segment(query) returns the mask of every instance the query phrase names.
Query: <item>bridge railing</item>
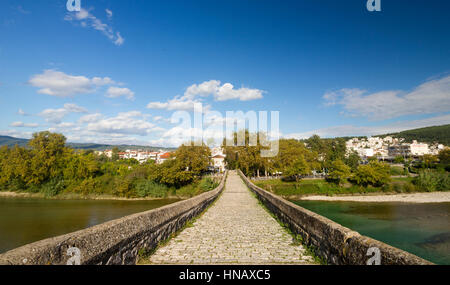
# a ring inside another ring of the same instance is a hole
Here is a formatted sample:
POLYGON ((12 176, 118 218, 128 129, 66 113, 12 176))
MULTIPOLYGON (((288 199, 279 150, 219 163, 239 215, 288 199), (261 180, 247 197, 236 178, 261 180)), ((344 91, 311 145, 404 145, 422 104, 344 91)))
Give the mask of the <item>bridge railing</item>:
POLYGON ((223 190, 226 177, 227 172, 222 178, 219 186, 215 189, 192 198, 178 202, 156 209, 141 213, 135 214, 111 221, 86 229, 56 237, 43 240, 14 249, 0 255, 0 265, 62 265, 66 264, 99 265, 105 264, 110 265, 135 264, 140 250, 150 251, 156 248, 158 244, 183 227, 189 220, 198 215, 210 205, 220 194, 223 190))
POLYGON ((315 253, 326 260, 328 264, 364 265, 370 263, 386 265, 428 265, 432 263, 412 254, 371 238, 363 236, 356 232, 322 216, 301 207, 254 185, 240 170, 237 171, 246 184, 257 196, 262 203, 285 224, 289 226, 290 230, 294 233, 300 235, 305 243, 315 249, 315 253))

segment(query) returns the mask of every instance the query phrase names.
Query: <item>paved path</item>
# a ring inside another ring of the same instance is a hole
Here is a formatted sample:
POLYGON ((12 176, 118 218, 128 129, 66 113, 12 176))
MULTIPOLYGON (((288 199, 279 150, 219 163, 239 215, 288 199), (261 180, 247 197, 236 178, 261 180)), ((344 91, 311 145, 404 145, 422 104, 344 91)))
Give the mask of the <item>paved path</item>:
POLYGON ((305 255, 305 249, 300 245, 293 245, 291 236, 280 226, 276 220, 267 213, 248 189, 236 172, 230 171, 226 183, 225 189, 221 196, 209 210, 194 223, 192 227, 186 228, 176 237, 169 241, 167 245, 158 249, 150 258, 150 264, 309 264, 313 263, 312 257, 305 255))

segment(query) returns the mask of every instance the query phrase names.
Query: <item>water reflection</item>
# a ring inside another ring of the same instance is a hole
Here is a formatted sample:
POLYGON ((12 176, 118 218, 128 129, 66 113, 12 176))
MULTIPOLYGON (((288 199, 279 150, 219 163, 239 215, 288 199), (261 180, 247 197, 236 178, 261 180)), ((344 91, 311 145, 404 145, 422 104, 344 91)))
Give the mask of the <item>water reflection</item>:
POLYGON ((450 264, 450 203, 413 204, 409 203, 374 203, 322 201, 293 201, 299 205, 333 220, 364 235, 366 235, 407 251, 438 264, 450 264))
POLYGON ((150 201, 125 201, 103 200, 55 200, 35 199, 13 198, 0 198, 0 253, 28 243, 90 227, 104 222, 128 215, 153 209, 178 201, 175 199, 169 199, 150 201))

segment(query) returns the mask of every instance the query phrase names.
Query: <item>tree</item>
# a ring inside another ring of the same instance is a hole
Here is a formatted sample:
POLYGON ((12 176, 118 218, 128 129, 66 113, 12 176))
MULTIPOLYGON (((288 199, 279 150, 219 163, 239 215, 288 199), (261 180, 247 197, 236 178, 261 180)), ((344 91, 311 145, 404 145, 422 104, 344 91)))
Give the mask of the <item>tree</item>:
POLYGON ((350 175, 351 174, 350 167, 345 164, 340 160, 335 160, 332 164, 330 171, 327 178, 335 183, 339 185, 343 184, 350 175))
POLYGON ((447 147, 439 152, 438 156, 440 163, 446 165, 450 164, 450 148, 447 147))
POLYGON ((398 157, 397 155, 394 159, 394 162, 397 163, 404 163, 405 161, 404 157, 400 155, 398 157))
POLYGON ((170 186, 180 187, 188 184, 192 182, 204 172, 206 171, 209 165, 210 155, 210 150, 206 145, 198 146, 190 145, 181 145, 174 154, 174 159, 170 159, 159 165, 150 165, 150 171, 149 179, 170 186))
POLYGON ((352 151, 345 160, 345 162, 350 168, 353 173, 358 168, 360 160, 360 158, 357 152, 356 151, 352 151))
POLYGON ((360 165, 357 170, 353 178, 354 182, 358 185, 365 186, 373 185, 372 186, 378 187, 382 186, 390 181, 390 165, 376 161, 372 161, 367 165, 360 165))
POLYGON ((311 171, 303 155, 302 155, 296 159, 292 164, 288 166, 284 169, 283 174, 287 177, 295 177, 296 182, 300 182, 299 181, 301 177, 302 176, 310 174, 311 171))
POLYGON ((65 147, 66 139, 62 134, 51 133, 47 131, 43 132, 33 134, 33 138, 29 141, 29 145, 31 148, 31 157, 30 162, 31 172, 28 180, 28 184, 39 184, 57 176, 62 176, 64 164, 64 156, 69 150, 65 147))
POLYGON ((424 154, 421 160, 422 162, 422 167, 425 168, 432 168, 437 161, 438 159, 437 157, 429 154, 424 154))
POLYGON ((113 147, 112 149, 112 153, 111 160, 114 161, 120 160, 119 159, 119 151, 118 147, 113 147))

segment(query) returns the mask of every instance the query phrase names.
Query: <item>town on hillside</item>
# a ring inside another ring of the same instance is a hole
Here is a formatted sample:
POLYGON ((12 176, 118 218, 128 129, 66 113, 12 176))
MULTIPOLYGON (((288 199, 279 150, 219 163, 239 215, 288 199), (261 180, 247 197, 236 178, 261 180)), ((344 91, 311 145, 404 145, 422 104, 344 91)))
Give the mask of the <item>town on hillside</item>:
MULTIPOLYGON (((124 151, 120 151, 117 153, 119 159, 135 159, 141 164, 148 162, 149 160, 153 161, 157 164, 161 164, 171 158, 175 158, 173 152, 169 152, 161 150, 157 151, 137 150, 132 150, 128 149, 124 151)), ((210 163, 208 170, 211 172, 215 172, 224 173, 226 165, 225 161, 226 155, 221 147, 213 147, 209 149, 211 150, 210 163)), ((113 149, 108 149, 104 151, 95 151, 95 154, 100 155, 98 156, 104 155, 109 158, 113 157, 113 149)))
POLYGON ((438 153, 446 147, 442 144, 436 143, 430 145, 426 143, 422 143, 415 140, 410 143, 405 142, 405 138, 395 138, 388 136, 383 138, 379 137, 359 138, 352 138, 346 142, 346 148, 347 154, 355 152, 364 160, 370 157, 376 157, 383 160, 394 160, 397 156, 408 157, 419 157, 425 155, 438 155, 438 153))

